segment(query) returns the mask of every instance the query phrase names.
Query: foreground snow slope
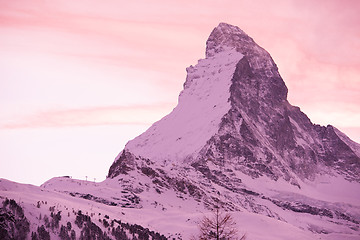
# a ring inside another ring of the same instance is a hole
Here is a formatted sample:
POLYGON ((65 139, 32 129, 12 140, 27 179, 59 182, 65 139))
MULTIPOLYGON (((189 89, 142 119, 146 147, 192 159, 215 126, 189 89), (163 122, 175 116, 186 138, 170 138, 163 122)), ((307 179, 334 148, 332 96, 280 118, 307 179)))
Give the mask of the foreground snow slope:
MULTIPOLYGON (((205 210, 202 206, 196 203, 176 197, 176 193, 170 191, 162 195, 155 193, 147 193, 141 202, 142 206, 138 209, 134 208, 123 208, 116 206, 111 206, 91 200, 87 200, 80 197, 73 197, 67 194, 51 190, 49 188, 57 188, 66 189, 70 192, 82 192, 96 196, 102 196, 106 198, 114 197, 113 195, 119 196, 119 189, 116 183, 109 181, 105 181, 101 183, 95 183, 66 178, 55 178, 45 184, 48 184, 47 188, 21 184, 2 179, 0 181, 0 194, 1 198, 9 198, 18 201, 25 210, 26 217, 30 220, 32 231, 35 231, 40 221, 39 216, 50 215, 49 207, 55 206, 55 211, 61 211, 63 217, 60 224, 66 225, 69 220, 77 230, 77 237, 81 232, 75 227, 75 216, 72 212, 80 210, 93 216, 93 221, 99 225, 104 231, 108 231, 97 219, 103 220, 105 215, 109 215, 109 222, 113 219, 121 220, 125 222, 135 223, 159 232, 168 237, 173 237, 181 239, 189 239, 192 235, 196 235, 197 229, 196 224, 205 214, 210 214, 209 210, 205 210), (36 207, 40 200, 40 208, 36 207), (111 188, 116 186, 116 190, 111 188)), ((334 233, 315 235, 309 231, 303 230, 291 224, 269 217, 245 211, 231 213, 237 223, 240 233, 246 233, 248 240, 289 239, 289 235, 293 239, 305 240, 308 239, 339 239, 359 239, 354 235, 348 234, 334 233)), ((52 235, 54 239, 58 237, 56 230, 52 235)), ((318 220, 313 220, 314 227, 318 220)))

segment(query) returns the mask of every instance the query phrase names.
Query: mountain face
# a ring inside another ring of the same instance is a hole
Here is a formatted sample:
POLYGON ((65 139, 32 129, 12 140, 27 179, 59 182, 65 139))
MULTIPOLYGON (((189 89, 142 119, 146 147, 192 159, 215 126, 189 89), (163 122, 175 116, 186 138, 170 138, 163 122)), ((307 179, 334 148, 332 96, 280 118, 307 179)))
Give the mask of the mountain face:
POLYGON ((311 122, 306 115, 287 101, 287 89, 271 56, 252 39, 237 27, 222 23, 212 31, 207 41, 206 57, 195 66, 187 67, 187 78, 179 98, 179 104, 170 114, 154 124, 144 133, 128 143, 123 151, 116 159, 110 169, 108 176, 112 179, 122 173, 127 173, 126 169, 135 169, 139 163, 138 159, 148 159, 164 166, 173 164, 190 167, 206 176, 211 163, 219 167, 232 166, 239 171, 254 178, 266 176, 274 180, 281 178, 301 187, 299 181, 314 179, 318 173, 337 173, 352 181, 360 182, 360 162, 359 145, 354 144, 333 126, 322 127, 311 122))
POLYGON ((297 107, 291 105, 287 100, 287 89, 270 54, 239 28, 225 23, 220 23, 211 33, 206 44, 206 58, 199 60, 197 65, 188 67, 186 80, 177 105, 172 112, 151 126, 147 131, 127 143, 124 150, 120 152, 111 166, 106 180, 100 183, 78 180, 67 177, 54 178, 44 183, 40 188, 14 183, 0 178, 0 197, 3 201, 0 210, 0 238, 11 239, 15 236, 30 236, 34 239, 150 239, 190 239, 197 234, 199 221, 216 207, 232 213, 241 233, 246 233, 248 240, 289 239, 301 240, 328 239, 360 239, 360 145, 354 142, 333 126, 320 126, 315 124, 297 107))

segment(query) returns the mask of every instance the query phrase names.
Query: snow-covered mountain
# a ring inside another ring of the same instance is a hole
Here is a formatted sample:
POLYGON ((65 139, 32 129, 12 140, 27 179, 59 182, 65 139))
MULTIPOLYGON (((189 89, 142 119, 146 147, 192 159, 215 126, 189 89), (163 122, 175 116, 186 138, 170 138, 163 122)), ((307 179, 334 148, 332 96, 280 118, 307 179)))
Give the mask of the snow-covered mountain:
MULTIPOLYGON (((30 220, 30 232, 39 232, 38 227, 45 223, 37 215, 49 212, 37 201, 46 201, 57 210, 67 214, 66 221, 76 225, 74 233, 78 238, 87 231, 76 219, 91 217, 94 231, 116 239, 116 228, 124 229, 124 234, 129 238, 149 239, 118 223, 124 223, 154 232, 150 239, 172 238, 187 239, 196 235, 199 220, 217 206, 232 213, 241 233, 247 233, 247 239, 360 239, 360 145, 354 142, 333 126, 325 127, 313 124, 306 115, 287 101, 287 89, 270 54, 255 43, 253 39, 237 27, 221 22, 212 32, 207 40, 206 58, 199 61, 197 65, 187 68, 187 78, 177 106, 171 113, 152 125, 148 130, 128 143, 115 159, 104 182, 94 183, 64 177, 51 179, 39 188, 13 183, 6 180, 0 180, 0 196, 18 200, 18 205, 25 207, 24 216, 30 220)), ((62 232, 45 224, 46 228, 54 238, 62 232)), ((52 219, 57 216, 52 208, 52 219)), ((71 227, 67 232, 70 237, 71 227)))
MULTIPOLYGON (((210 162, 220 166, 227 164, 241 166, 240 171, 254 177, 265 175, 275 180, 282 178, 295 184, 300 180, 313 179, 317 174, 335 171, 350 180, 360 181, 359 146, 344 138, 340 131, 331 126, 323 127, 313 124, 300 109, 289 104, 287 100, 287 89, 271 56, 239 28, 222 23, 211 32, 207 42, 206 59, 200 60, 198 64, 187 69, 188 73, 184 88, 179 97, 179 104, 171 113, 151 126, 147 131, 128 143, 124 151, 138 157, 151 160, 159 164, 168 165, 175 164, 197 166, 205 166, 210 162)), ((109 171, 109 177, 117 176, 116 166, 124 161, 116 161, 109 171)))

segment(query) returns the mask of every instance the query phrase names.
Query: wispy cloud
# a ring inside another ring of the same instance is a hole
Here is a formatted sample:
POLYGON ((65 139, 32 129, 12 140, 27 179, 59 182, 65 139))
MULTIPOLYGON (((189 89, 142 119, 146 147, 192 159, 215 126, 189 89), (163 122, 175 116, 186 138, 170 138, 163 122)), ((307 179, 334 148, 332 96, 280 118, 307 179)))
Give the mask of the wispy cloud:
POLYGON ((150 124, 161 119, 165 115, 170 112, 171 108, 169 104, 160 104, 156 105, 148 105, 126 106, 113 106, 76 109, 51 110, 42 112, 35 113, 31 115, 22 116, 9 121, 3 120, 0 124, 0 129, 38 128, 55 127, 83 126, 106 125, 123 125, 150 124))
MULTIPOLYGON (((162 72, 162 77, 153 77, 150 85, 160 90, 156 92, 159 97, 167 92, 162 90, 176 82, 185 81, 183 68, 203 55, 204 41, 213 27, 222 20, 240 26, 273 55, 289 88, 289 94, 291 102, 303 108, 311 107, 310 111, 316 112, 314 106, 333 106, 336 102, 338 107, 354 106, 351 111, 338 109, 333 116, 335 122, 341 122, 341 111, 345 119, 352 113, 356 115, 360 111, 359 86, 360 53, 359 28, 360 16, 358 12, 360 2, 355 0, 344 1, 340 0, 330 0, 322 3, 310 0, 298 1, 279 0, 276 5, 268 1, 195 1, 172 2, 161 0, 151 1, 139 0, 127 3, 110 0, 105 4, 99 1, 80 0, 70 4, 63 1, 8 1, 0 0, 0 52, 5 51, 11 46, 21 52, 32 51, 64 56, 113 66, 120 68, 130 67, 138 69, 145 81, 150 81, 146 76, 151 71, 162 72)), ((84 124, 83 115, 91 112, 81 113, 80 109, 70 114, 65 111, 34 113, 28 121, 40 125, 41 119, 46 119, 47 124, 60 125, 68 121, 74 123, 78 121, 84 124)), ((126 121, 118 116, 115 121, 95 115, 96 122, 120 122, 126 121)), ((317 111, 324 118, 331 116, 324 111, 317 111)), ((116 75, 113 79, 130 79, 125 76, 116 75)), ((102 110, 105 115, 112 115, 109 110, 102 110)), ((119 89, 123 88, 119 82, 114 82, 119 89)), ((69 79, 63 72, 55 73, 69 79)), ((142 102, 147 103, 145 97, 142 102)))

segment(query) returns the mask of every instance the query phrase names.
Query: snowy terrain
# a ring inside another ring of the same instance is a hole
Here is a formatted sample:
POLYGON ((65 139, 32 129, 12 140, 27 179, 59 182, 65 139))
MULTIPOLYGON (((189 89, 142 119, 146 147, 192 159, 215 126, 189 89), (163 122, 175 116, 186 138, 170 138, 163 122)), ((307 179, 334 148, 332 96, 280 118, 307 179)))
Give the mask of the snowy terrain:
MULTIPOLYGON (((73 223, 73 227, 76 231, 76 236, 80 236, 80 230, 74 224, 75 213, 79 210, 90 215, 95 223, 99 223, 98 219, 103 220, 105 215, 109 216, 109 222, 114 219, 133 224, 138 224, 142 226, 159 232, 169 238, 188 239, 193 235, 197 234, 197 222, 206 214, 211 214, 204 206, 186 196, 179 198, 175 192, 171 191, 161 194, 151 191, 139 194, 141 208, 127 208, 109 205, 56 191, 55 189, 66 189, 70 192, 75 192, 88 194, 109 200, 119 198, 123 195, 117 183, 111 180, 106 180, 100 183, 96 183, 66 178, 54 178, 41 187, 20 184, 1 179, 0 184, 0 195, 3 201, 4 197, 16 200, 25 210, 25 215, 31 223, 31 231, 35 231, 40 221, 39 216, 50 216, 49 207, 55 206, 55 212, 60 210, 63 216, 59 225, 65 225, 68 221, 73 223), (40 201, 40 208, 36 207, 40 201)), ((245 210, 231 213, 236 220, 240 233, 246 233, 248 240, 283 239, 307 239, 359 239, 359 233, 346 226, 338 228, 338 232, 330 220, 325 224, 322 218, 303 213, 295 214, 290 211, 278 209, 273 203, 269 207, 281 214, 281 218, 285 218, 285 221, 249 212, 245 210), (327 234, 315 234, 307 230, 310 226, 314 232, 322 231, 327 234)), ((358 201, 360 192, 354 183, 353 189, 347 193, 346 198, 350 202, 357 203, 357 205, 351 205, 346 202, 337 202, 341 195, 334 196, 327 185, 335 186, 339 192, 341 186, 346 187, 340 178, 319 179, 320 186, 313 183, 316 187, 309 185, 305 191, 306 195, 301 195, 298 190, 285 182, 281 183, 270 182, 262 189, 258 189, 278 198, 293 201, 312 202, 320 206, 324 206, 329 203, 323 201, 331 199, 331 204, 340 208, 344 207, 360 216, 360 205, 358 201), (276 185, 276 189, 272 185, 276 185)), ((99 224, 104 232, 108 231, 103 225, 99 224)), ((58 238, 55 232, 51 234, 54 239, 58 238)), ((248 178, 250 186, 252 180, 248 178)))
POLYGON ((61 177, 52 178, 40 187, 15 183, 4 179, 0 179, 0 200, 4 203, 1 212, 0 227, 11 233, 17 220, 23 222, 17 231, 19 235, 28 231, 28 239, 33 234, 43 235, 50 234, 52 239, 88 238, 107 239, 190 239, 198 234, 198 224, 204 216, 210 216, 216 207, 231 214, 236 222, 239 234, 246 234, 248 240, 289 239, 360 240, 360 145, 352 141, 333 126, 320 126, 312 123, 306 115, 287 101, 287 89, 271 56, 239 28, 221 22, 212 32, 207 42, 206 58, 199 61, 197 65, 187 68, 187 78, 177 106, 171 113, 152 125, 147 131, 129 142, 116 158, 109 170, 108 178, 102 182, 93 182, 61 177), (25 228, 27 220, 30 224, 29 229, 25 228))

